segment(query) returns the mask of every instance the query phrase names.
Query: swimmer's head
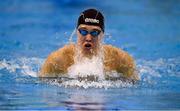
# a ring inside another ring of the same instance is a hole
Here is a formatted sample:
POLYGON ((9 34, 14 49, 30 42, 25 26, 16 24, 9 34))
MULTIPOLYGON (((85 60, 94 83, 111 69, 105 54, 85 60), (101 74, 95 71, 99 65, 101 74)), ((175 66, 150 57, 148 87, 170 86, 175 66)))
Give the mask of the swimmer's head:
POLYGON ((97 54, 102 37, 103 39, 104 31, 104 18, 102 14, 102 13, 95 9, 88 9, 84 11, 83 11, 78 19, 77 28, 78 44, 82 50, 82 53, 86 55, 91 56, 97 54))
POLYGON ((88 9, 84 11, 83 11, 79 17, 78 20, 77 27, 78 29, 79 25, 83 24, 88 25, 99 26, 104 33, 104 17, 101 12, 95 9, 88 9))

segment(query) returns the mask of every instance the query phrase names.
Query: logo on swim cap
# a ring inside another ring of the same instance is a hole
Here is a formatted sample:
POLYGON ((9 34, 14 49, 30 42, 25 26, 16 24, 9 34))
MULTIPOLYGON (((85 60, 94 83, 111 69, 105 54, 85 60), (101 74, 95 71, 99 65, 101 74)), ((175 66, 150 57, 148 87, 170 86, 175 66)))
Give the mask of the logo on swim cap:
POLYGON ((86 18, 85 21, 86 22, 95 23, 99 23, 99 20, 90 18, 86 18))

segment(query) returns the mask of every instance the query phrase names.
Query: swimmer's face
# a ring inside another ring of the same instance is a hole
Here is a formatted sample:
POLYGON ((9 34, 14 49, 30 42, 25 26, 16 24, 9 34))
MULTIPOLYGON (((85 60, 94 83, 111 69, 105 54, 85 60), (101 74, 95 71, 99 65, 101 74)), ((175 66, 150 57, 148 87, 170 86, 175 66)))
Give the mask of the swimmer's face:
POLYGON ((78 43, 78 44, 81 48, 83 52, 83 53, 88 54, 96 54, 97 52, 97 50, 103 36, 103 33, 100 27, 96 26, 88 25, 81 24, 77 29, 78 43))

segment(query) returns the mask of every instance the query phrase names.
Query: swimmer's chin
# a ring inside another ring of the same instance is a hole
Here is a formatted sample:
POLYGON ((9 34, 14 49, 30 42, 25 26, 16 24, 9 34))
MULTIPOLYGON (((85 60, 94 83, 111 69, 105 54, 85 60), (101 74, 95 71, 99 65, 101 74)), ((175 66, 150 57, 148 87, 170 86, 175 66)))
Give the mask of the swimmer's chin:
POLYGON ((83 56, 86 57, 91 57, 96 55, 95 50, 91 47, 84 47, 82 53, 83 51, 83 56))

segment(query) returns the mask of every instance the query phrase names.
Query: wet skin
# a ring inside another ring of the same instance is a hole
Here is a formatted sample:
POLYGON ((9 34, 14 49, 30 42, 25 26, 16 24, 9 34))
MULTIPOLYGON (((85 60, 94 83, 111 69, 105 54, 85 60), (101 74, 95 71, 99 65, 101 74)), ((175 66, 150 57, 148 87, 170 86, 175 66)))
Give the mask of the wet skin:
POLYGON ((82 29, 86 30, 90 32, 90 31, 97 30, 101 31, 99 35, 97 36, 93 36, 90 34, 86 34, 88 35, 84 36, 77 30, 78 42, 77 40, 78 45, 80 48, 83 54, 84 55, 88 57, 92 57, 92 56, 97 54, 98 48, 100 44, 101 40, 103 36, 103 32, 102 32, 100 27, 96 26, 86 25, 81 24, 78 28, 78 29, 82 29))
MULTIPOLYGON (((76 51, 77 53, 76 47, 81 51, 81 55, 90 59, 92 57, 97 55, 99 50, 100 50, 100 45, 101 41, 103 38, 104 33, 101 31, 101 33, 97 36, 96 37, 91 35, 92 34, 86 34, 88 35, 84 36, 77 30, 77 34, 78 38, 77 40, 77 44, 70 44, 65 46, 54 52, 50 54, 42 67, 40 73, 40 77, 57 77, 63 74, 67 74, 68 72, 68 68, 74 64, 75 63, 74 59, 76 51)), ((108 72, 115 71, 120 74, 124 77, 128 79, 131 78, 129 79, 139 80, 139 78, 135 70, 135 66, 134 59, 126 52, 118 48, 114 47, 110 45, 102 45, 102 50, 104 54, 104 62, 103 60, 104 68, 105 72, 108 72)), ((87 32, 91 32, 93 30, 100 30, 102 29, 101 28, 97 26, 85 25, 81 25, 76 29, 84 29, 89 31, 87 32)))

